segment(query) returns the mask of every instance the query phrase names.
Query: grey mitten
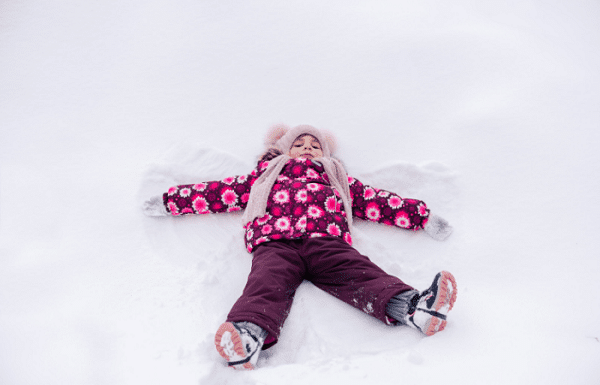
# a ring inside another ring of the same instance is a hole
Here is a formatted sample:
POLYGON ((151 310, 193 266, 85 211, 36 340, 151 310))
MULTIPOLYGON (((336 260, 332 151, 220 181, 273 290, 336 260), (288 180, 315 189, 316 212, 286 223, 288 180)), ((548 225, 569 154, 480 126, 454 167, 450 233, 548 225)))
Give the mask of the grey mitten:
POLYGON ((164 205, 162 196, 153 196, 148 200, 143 203, 142 208, 145 215, 150 216, 165 216, 169 215, 164 205))
POLYGON ((434 214, 430 214, 428 221, 424 227, 424 231, 430 236, 436 240, 441 241, 445 240, 452 232, 453 230, 452 226, 444 219, 434 214))

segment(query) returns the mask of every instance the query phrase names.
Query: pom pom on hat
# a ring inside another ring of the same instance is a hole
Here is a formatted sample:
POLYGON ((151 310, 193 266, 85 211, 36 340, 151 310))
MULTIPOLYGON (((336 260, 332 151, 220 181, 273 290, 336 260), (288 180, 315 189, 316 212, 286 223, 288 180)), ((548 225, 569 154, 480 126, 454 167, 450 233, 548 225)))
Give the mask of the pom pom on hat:
POLYGON ((269 147, 274 147, 276 142, 280 139, 290 130, 289 126, 282 124, 278 124, 273 126, 268 130, 264 143, 269 147))
POLYGON ((337 152, 337 142, 335 136, 330 132, 326 130, 321 130, 324 136, 325 141, 329 147, 329 149, 332 155, 337 152))

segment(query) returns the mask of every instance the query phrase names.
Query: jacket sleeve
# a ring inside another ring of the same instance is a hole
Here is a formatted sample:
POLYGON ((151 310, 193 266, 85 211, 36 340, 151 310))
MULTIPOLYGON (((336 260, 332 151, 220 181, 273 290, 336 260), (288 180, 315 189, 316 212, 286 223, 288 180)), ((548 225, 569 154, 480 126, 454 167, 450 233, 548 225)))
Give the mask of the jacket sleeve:
POLYGON ((349 177, 349 184, 352 201, 352 210, 355 217, 402 228, 415 230, 422 229, 428 221, 429 211, 424 201, 413 199, 405 199, 394 193, 386 190, 380 189, 365 185, 355 178, 349 177))
POLYGON ((242 210, 246 208, 248 201, 251 187, 260 174, 264 171, 262 163, 254 170, 250 174, 225 178, 219 181, 213 181, 191 184, 180 185, 169 188, 167 192, 163 194, 163 202, 168 212, 172 215, 203 214, 214 213, 233 212, 242 210))

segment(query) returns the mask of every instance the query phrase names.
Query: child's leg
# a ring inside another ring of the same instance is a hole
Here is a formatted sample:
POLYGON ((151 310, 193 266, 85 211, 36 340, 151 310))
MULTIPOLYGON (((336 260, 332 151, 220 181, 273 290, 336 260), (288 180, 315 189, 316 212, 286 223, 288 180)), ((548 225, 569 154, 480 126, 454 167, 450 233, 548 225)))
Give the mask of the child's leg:
POLYGON ((247 283, 241 296, 233 306, 227 318, 227 322, 240 322, 245 321, 252 322, 268 332, 268 337, 263 349, 270 347, 277 342, 281 329, 290 309, 296 289, 302 282, 306 273, 306 267, 298 252, 299 241, 286 241, 269 242, 258 246, 254 252, 252 266, 247 283))
POLYGON ((370 260, 340 238, 328 237, 307 239, 302 252, 309 264, 307 279, 311 280, 316 286, 333 295, 345 302, 384 322, 389 323, 389 319, 386 308, 392 297, 404 292, 414 291, 414 288, 406 284, 396 277, 389 275, 370 260))
POLYGON ((452 308, 456 299, 457 288, 455 280, 451 273, 445 271, 437 274, 431 286, 420 293, 396 277, 389 275, 341 239, 335 238, 317 238, 307 241, 305 252, 311 254, 307 259, 310 263, 307 277, 317 286, 357 308, 387 323, 390 317, 402 324, 407 324, 416 328, 428 336, 444 329, 446 325, 446 315, 452 308))

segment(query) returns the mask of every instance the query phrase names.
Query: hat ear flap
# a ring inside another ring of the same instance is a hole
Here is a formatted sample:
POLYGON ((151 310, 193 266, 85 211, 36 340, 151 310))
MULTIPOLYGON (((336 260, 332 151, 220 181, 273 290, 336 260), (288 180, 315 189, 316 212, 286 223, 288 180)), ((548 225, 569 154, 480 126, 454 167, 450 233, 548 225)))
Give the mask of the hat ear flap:
POLYGON ((324 138, 324 139, 327 143, 329 150, 330 153, 332 154, 336 153, 337 147, 337 143, 334 135, 328 131, 324 130, 322 130, 324 138))
POLYGON ((278 124, 273 126, 269 129, 265 138, 265 145, 271 147, 289 131, 290 127, 286 125, 282 124, 278 124))

